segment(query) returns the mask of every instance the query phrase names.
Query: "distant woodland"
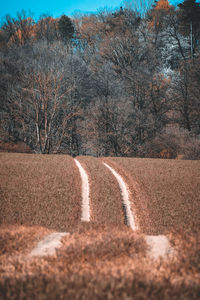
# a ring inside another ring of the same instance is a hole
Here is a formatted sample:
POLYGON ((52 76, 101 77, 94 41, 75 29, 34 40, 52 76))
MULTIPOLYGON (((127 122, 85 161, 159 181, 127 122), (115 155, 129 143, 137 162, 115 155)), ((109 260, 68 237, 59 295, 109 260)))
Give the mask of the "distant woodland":
POLYGON ((121 8, 114 11, 104 9, 95 14, 79 15, 70 18, 64 15, 56 19, 48 15, 42 15, 37 21, 31 15, 23 11, 12 17, 7 15, 1 25, 0 32, 0 141, 1 145, 21 145, 29 152, 46 154, 55 153, 65 153, 73 155, 148 157, 200 159, 200 4, 195 0, 185 0, 176 7, 170 5, 167 0, 158 0, 151 6, 144 6, 142 11, 127 0, 121 8))

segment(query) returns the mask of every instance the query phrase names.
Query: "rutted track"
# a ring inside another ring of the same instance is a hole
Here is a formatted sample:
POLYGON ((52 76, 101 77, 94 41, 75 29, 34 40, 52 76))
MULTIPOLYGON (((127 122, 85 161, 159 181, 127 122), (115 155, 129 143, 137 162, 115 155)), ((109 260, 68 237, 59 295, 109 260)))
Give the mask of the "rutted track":
POLYGON ((125 182, 124 181, 120 175, 111 167, 107 164, 103 162, 104 165, 110 170, 117 180, 121 191, 123 204, 125 212, 125 216, 127 221, 127 225, 131 227, 131 229, 135 230, 137 229, 133 215, 131 211, 129 198, 129 194, 128 189, 125 182))
MULTIPOLYGON (((146 235, 145 238, 146 242, 148 246, 148 252, 151 258, 156 259, 160 257, 165 257, 169 255, 173 254, 173 250, 170 246, 169 240, 168 239, 165 235, 161 235, 153 236, 146 235)), ((121 176, 110 166, 104 162, 102 163, 110 170, 117 180, 121 191, 122 199, 125 210, 125 213, 127 221, 127 225, 131 227, 132 231, 137 229, 132 212, 131 211, 129 197, 129 193, 128 188, 125 182, 121 176)))
POLYGON ((82 210, 81 221, 84 221, 89 222, 90 220, 90 190, 88 176, 86 172, 80 163, 76 158, 75 161, 75 162, 77 166, 79 169, 80 174, 82 182, 82 210))
MULTIPOLYGON (((170 246, 169 241, 167 237, 163 235, 154 236, 146 235, 145 240, 148 246, 148 252, 149 256, 153 259, 157 259, 160 257, 165 257, 169 255, 173 254, 173 250, 170 246)), ((61 243, 60 241, 62 237, 67 235, 67 233, 62 233, 56 232, 47 236, 39 242, 37 247, 33 249, 30 255, 33 256, 40 256, 51 255, 55 254, 55 250, 61 247, 61 243)), ((128 188, 125 182, 121 176, 109 165, 104 162, 103 161, 103 165, 110 170, 110 171, 114 176, 116 178, 120 188, 127 224, 134 232, 137 228, 135 222, 134 217, 131 211, 128 188)), ((89 196, 90 192, 88 176, 86 172, 80 163, 76 158, 75 162, 80 171, 82 182, 82 215, 81 220, 90 222, 90 217, 89 196)))
POLYGON ((90 221, 94 226, 103 225, 119 226, 122 227, 126 222, 123 211, 122 206, 121 196, 117 181, 113 180, 113 176, 109 170, 103 165, 100 159, 93 157, 81 156, 77 158, 87 173, 90 185, 90 221))
MULTIPOLYGON (((64 230, 69 232, 72 225, 76 231, 76 224, 88 227, 79 220, 89 222, 91 219, 90 196, 92 199, 92 222, 89 226, 104 225, 124 226, 123 206, 127 225, 133 230, 137 230, 143 232, 138 224, 138 218, 136 224, 131 209, 135 212, 135 208, 131 206, 132 202, 132 189, 130 189, 131 193, 129 193, 129 189, 123 178, 127 181, 127 177, 125 172, 118 169, 116 164, 117 173, 113 168, 113 164, 107 164, 100 159, 88 157, 81 157, 74 160, 70 157, 46 157, 43 159, 39 156, 34 157, 34 166, 31 156, 23 157, 16 157, 22 164, 22 171, 24 167, 34 173, 28 181, 26 173, 26 181, 20 179, 19 183, 23 186, 25 182, 28 188, 23 190, 23 195, 29 195, 33 188, 33 179, 37 179, 38 185, 34 184, 34 190, 38 188, 41 184, 43 195, 45 191, 49 197, 47 202, 45 197, 45 207, 40 205, 40 209, 37 209, 36 213, 41 213, 42 219, 46 223, 43 225, 48 226, 50 222, 46 222, 45 216, 49 218, 48 212, 54 212, 51 227, 60 231, 64 230), (65 219, 62 228, 55 226, 56 222, 60 221, 62 215, 59 215, 60 210, 60 206, 55 206, 55 203, 60 204, 62 199, 63 209, 65 219), (38 168, 37 158, 44 161, 42 167, 38 168), (60 190, 66 187, 67 182, 67 192, 61 194, 60 190), (40 170, 42 181, 35 176, 40 170), (49 172, 44 172, 50 164, 51 167, 49 172), (55 202, 55 196, 61 195, 61 196, 55 202), (56 165, 58 170, 52 171, 56 165), (37 172, 32 168, 37 166, 37 172), (82 194, 82 205, 80 200, 82 194), (117 180, 114 180, 113 174, 117 180), (82 185, 79 179, 81 177, 82 185), (90 177, 90 186, 89 183, 89 175, 90 177), (54 188, 52 193, 52 187, 54 188), (80 177, 78 171, 80 172, 80 177)), ((46 238, 39 243, 38 248, 34 249, 32 255, 42 255, 54 253, 56 248, 60 246, 60 237, 66 233, 55 232, 55 233, 46 238)), ((154 252, 154 256, 164 255, 168 253, 169 244, 165 237, 161 236, 146 236, 146 241, 149 246, 151 252, 154 252), (162 253, 156 250, 163 242, 167 246, 162 250, 162 253)), ((10 198, 10 212, 14 211, 11 205, 15 199, 8 194, 10 198)), ((16 191, 21 192, 17 185, 16 191)), ((18 171, 19 166, 17 163, 16 170, 18 171)), ((32 210, 28 207, 32 217, 32 210)), ((27 203, 32 205, 32 200, 27 203)), ((4 172, 6 173, 7 167, 4 172)))

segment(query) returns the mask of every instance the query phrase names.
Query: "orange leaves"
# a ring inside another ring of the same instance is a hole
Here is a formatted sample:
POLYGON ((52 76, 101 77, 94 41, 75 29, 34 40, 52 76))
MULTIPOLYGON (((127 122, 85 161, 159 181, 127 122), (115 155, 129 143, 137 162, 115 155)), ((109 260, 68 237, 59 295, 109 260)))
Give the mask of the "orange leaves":
POLYGON ((102 23, 97 21, 95 16, 86 16, 79 20, 75 20, 79 34, 81 39, 85 39, 89 44, 94 44, 96 39, 103 34, 105 25, 102 23))
POLYGON ((155 10, 169 10, 171 6, 169 4, 168 0, 159 0, 155 8, 155 10))
POLYGON ((9 43, 9 44, 16 43, 20 45, 24 45, 27 40, 34 40, 36 35, 34 21, 30 18, 26 18, 15 24, 13 24, 13 32, 10 38, 9 43))
POLYGON ((168 0, 159 0, 156 6, 152 12, 152 20, 149 24, 150 28, 159 27, 161 26, 163 14, 163 12, 165 16, 169 11, 171 7, 169 4, 168 0))
POLYGON ((167 88, 171 81, 171 79, 169 78, 164 77, 164 75, 162 74, 155 74, 157 75, 152 78, 151 87, 151 89, 155 90, 160 89, 158 90, 163 90, 167 89, 167 88))
POLYGON ((90 45, 105 39, 113 36, 120 34, 125 34, 126 28, 126 26, 124 26, 124 20, 123 16, 111 17, 110 17, 104 22, 100 21, 96 16, 86 16, 81 19, 76 19, 75 22, 78 31, 80 36, 79 35, 80 39, 85 39, 90 45))

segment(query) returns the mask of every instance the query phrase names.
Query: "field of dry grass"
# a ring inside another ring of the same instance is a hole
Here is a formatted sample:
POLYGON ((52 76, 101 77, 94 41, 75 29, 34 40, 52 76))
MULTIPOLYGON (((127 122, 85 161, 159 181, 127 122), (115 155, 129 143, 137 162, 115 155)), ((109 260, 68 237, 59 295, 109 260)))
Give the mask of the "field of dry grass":
POLYGON ((119 188, 117 182, 113 178, 110 172, 104 167, 99 159, 92 157, 87 157, 81 156, 83 157, 79 157, 79 161, 87 172, 89 176, 90 186, 90 194, 91 202, 90 200, 91 212, 91 220, 96 224, 103 224, 124 225, 125 221, 122 206, 122 202, 119 188))
POLYGON ((80 222, 81 208, 81 182, 79 174, 73 160, 70 156, 43 155, 25 154, 0 153, 0 167, 1 171, 0 178, 1 197, 0 208, 0 224, 18 224, 43 226, 60 231, 71 231, 80 222))
POLYGON ((140 228, 145 232, 159 234, 174 229, 200 228, 200 161, 148 159, 128 158, 110 158, 106 160, 112 164, 115 169, 119 171, 126 180, 133 193, 133 200, 135 194, 135 207, 136 215, 139 219, 140 228), (143 207, 148 213, 149 223, 144 223, 143 207), (138 195, 142 198, 138 200, 138 195))
POLYGON ((3 257, 7 258, 13 255, 26 254, 28 254, 37 244, 45 235, 49 234, 53 231, 44 227, 34 226, 31 227, 14 225, 5 225, 0 227, 0 261, 2 262, 3 257))
MULTIPOLYGON (((99 226, 89 230, 84 225, 81 231, 72 234, 63 238, 61 247, 54 256, 46 257, 37 257, 9 255, 0 255, 0 299, 104 299, 134 299, 139 300, 148 299, 152 300, 169 299, 197 300, 200 292, 200 246, 198 233, 182 232, 172 232, 169 237, 179 255, 173 259, 162 261, 152 261, 146 254, 146 246, 142 234, 136 233, 127 228, 119 228, 111 226, 99 226)), ((16 235, 12 236, 13 241, 11 246, 17 248, 11 251, 7 249, 10 254, 19 247, 17 240, 20 232, 26 230, 19 227, 17 232, 15 228, 16 235)), ((24 235, 24 240, 30 232, 35 233, 33 229, 28 228, 24 235)), ((4 234, 1 242, 6 243, 9 237, 4 234)))
POLYGON ((200 161, 186 161, 116 158, 97 159, 90 157, 77 158, 88 173, 91 191, 91 222, 80 223, 81 211, 81 184, 79 172, 72 158, 65 156, 0 153, 1 172, 0 233, 0 299, 113 299, 160 300, 179 299, 194 300, 198 299, 200 292, 200 231, 199 210, 200 206, 199 195, 200 161), (102 165, 102 161, 109 163, 125 180, 129 187, 133 199, 131 206, 135 214, 140 230, 135 232, 125 226, 121 198, 118 184, 112 174, 102 165), (148 255, 144 233, 166 233, 174 250, 172 258, 154 261, 148 255), (62 240, 62 247, 56 251, 56 255, 43 257, 31 257, 30 252, 43 237, 55 230, 60 231, 69 231, 71 235, 65 236, 62 240))

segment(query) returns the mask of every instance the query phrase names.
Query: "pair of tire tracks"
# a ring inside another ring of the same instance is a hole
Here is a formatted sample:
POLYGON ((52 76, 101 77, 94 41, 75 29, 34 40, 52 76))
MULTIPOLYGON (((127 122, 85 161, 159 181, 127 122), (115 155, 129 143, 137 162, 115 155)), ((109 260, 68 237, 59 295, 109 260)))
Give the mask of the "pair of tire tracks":
MULTIPOLYGON (((104 162, 102 162, 105 167, 111 172, 116 179, 118 183, 120 190, 121 194, 122 202, 124 209, 125 217, 127 225, 134 231, 140 229, 136 225, 134 216, 131 210, 130 203, 128 186, 123 179, 111 166, 104 162)), ((169 241, 167 237, 163 235, 154 236, 146 235, 145 239, 148 246, 148 252, 150 256, 154 259, 172 254, 173 250, 170 246, 169 241)), ((75 163, 79 170, 81 178, 82 184, 82 200, 81 221, 88 222, 90 221, 90 189, 88 177, 87 173, 81 164, 77 159, 74 159, 75 163)), ((55 249, 59 248, 61 245, 60 241, 63 237, 69 233, 55 233, 46 237, 39 243, 37 247, 32 250, 31 255, 34 256, 38 256, 50 255, 55 253, 55 249)))
MULTIPOLYGON (((132 231, 137 229, 135 222, 134 217, 131 211, 129 198, 129 194, 128 189, 126 184, 120 175, 109 165, 104 162, 103 161, 103 165, 110 170, 110 171, 114 176, 116 178, 119 185, 122 198, 122 204, 124 209, 126 222, 127 226, 131 227, 132 231)), ((79 170, 82 182, 82 204, 81 221, 85 221, 89 222, 90 220, 90 189, 88 177, 87 173, 77 159, 75 159, 75 162, 79 170)))

